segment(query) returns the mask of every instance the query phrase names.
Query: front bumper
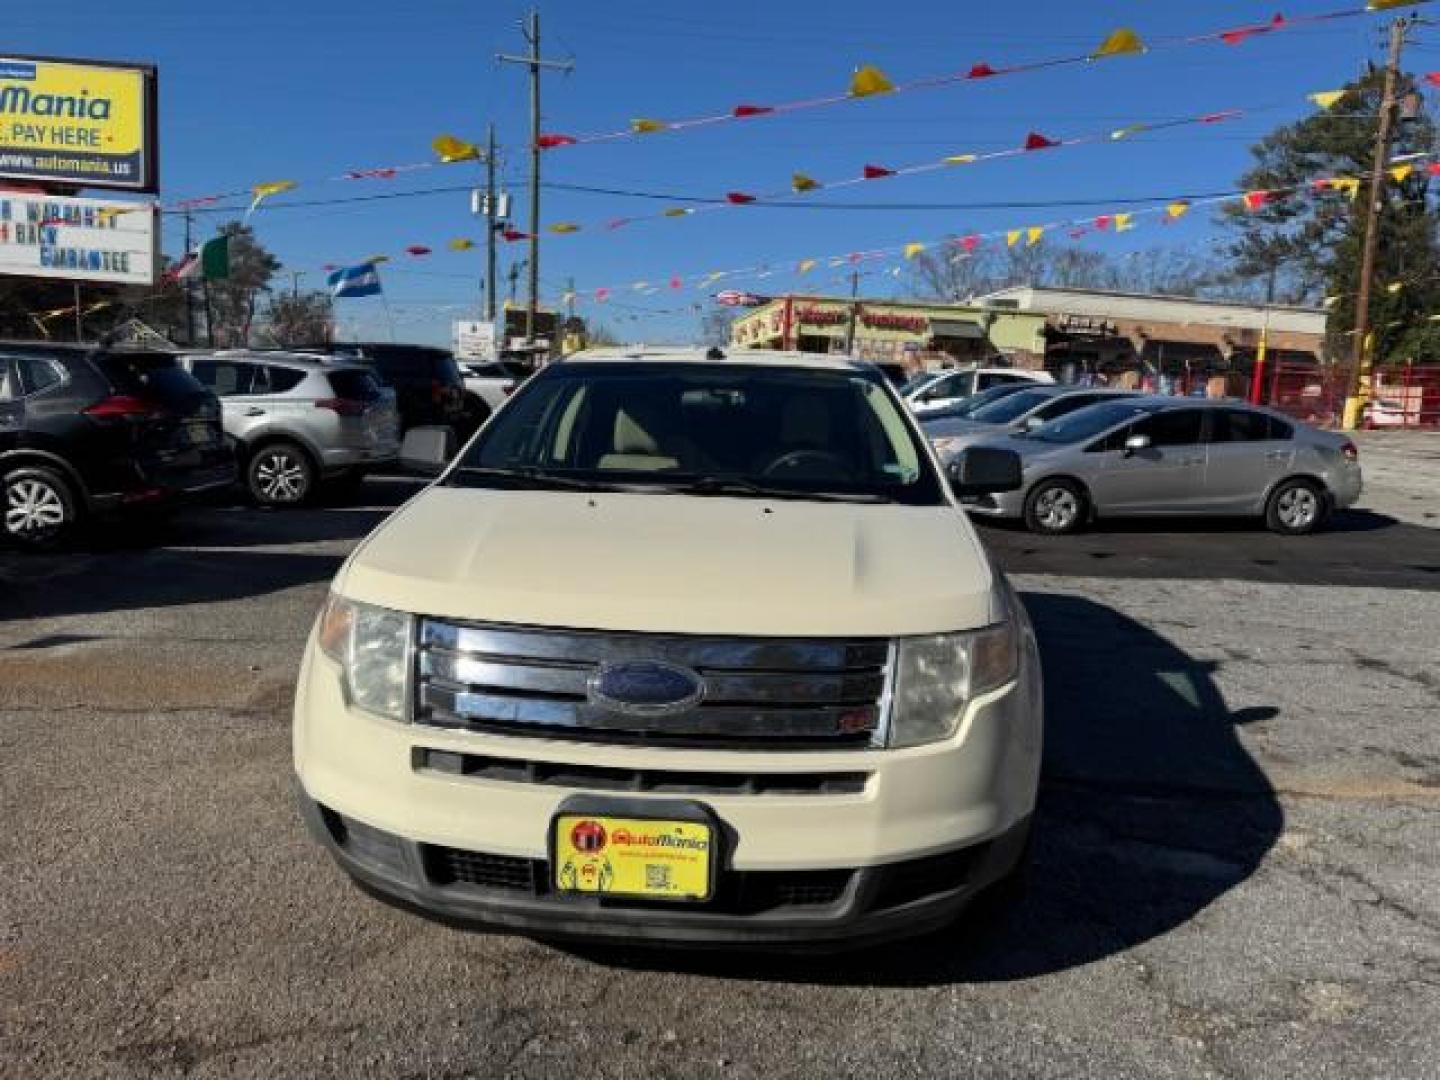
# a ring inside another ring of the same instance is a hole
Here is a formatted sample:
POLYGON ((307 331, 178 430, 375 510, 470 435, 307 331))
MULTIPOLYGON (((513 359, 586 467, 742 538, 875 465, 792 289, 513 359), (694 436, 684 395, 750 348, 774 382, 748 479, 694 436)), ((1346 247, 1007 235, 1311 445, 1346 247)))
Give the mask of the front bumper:
POLYGON ((986 495, 962 501, 963 509, 972 514, 1000 518, 1018 518, 1022 516, 1025 498, 1025 489, 1017 491, 986 495))
POLYGON ((1029 816, 988 841, 920 858, 880 866, 822 871, 724 871, 714 900, 691 906, 559 894, 552 889, 548 862, 465 851, 411 841, 342 816, 300 791, 300 810, 310 832, 359 885, 382 899, 445 922, 573 941, 685 944, 696 948, 738 946, 760 949, 850 949, 936 930, 952 921, 977 894, 1018 867, 1026 853, 1030 827, 1029 816))
POLYGON ((1042 694, 1033 637, 1027 631, 1018 681, 972 702, 954 739, 904 750, 730 751, 591 744, 485 734, 379 720, 346 706, 338 668, 311 644, 302 667, 295 703, 294 760, 303 812, 317 838, 352 876, 375 892, 437 917, 550 936, 777 947, 856 944, 928 930, 953 918, 976 892, 1003 875, 1019 858, 1035 803, 1042 737, 1042 694), (548 858, 551 822, 566 799, 579 795, 649 798, 663 786, 700 804, 720 822, 724 837, 717 897, 705 905, 674 907, 558 895, 551 891, 548 858), (652 786, 616 789, 615 777, 628 771, 652 786), (585 786, 598 773, 608 773, 609 786, 585 786), (845 784, 805 783, 831 774, 845 784), (445 769, 436 760, 476 764, 445 769), (759 777, 742 787, 727 781, 759 777))

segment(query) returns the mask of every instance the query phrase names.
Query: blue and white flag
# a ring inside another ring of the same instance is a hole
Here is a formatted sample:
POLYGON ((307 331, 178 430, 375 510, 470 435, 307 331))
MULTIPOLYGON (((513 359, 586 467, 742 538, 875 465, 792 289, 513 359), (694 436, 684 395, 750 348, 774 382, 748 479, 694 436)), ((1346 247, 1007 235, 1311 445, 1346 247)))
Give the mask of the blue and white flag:
POLYGON ((366 263, 355 266, 341 268, 328 275, 327 282, 334 298, 370 296, 380 294, 382 290, 377 268, 374 263, 366 263))

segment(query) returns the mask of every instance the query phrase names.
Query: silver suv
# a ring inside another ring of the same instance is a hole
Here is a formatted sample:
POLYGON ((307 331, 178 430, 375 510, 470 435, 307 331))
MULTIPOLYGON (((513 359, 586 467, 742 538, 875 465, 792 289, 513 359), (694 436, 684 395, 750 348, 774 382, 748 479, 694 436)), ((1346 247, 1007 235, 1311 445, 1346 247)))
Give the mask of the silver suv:
POLYGON ((299 505, 311 497, 322 480, 342 480, 357 484, 369 470, 394 462, 398 454, 399 427, 394 392, 381 387, 369 367, 300 354, 222 351, 181 357, 184 366, 222 401, 224 431, 238 441, 242 480, 254 500, 263 505, 299 505))

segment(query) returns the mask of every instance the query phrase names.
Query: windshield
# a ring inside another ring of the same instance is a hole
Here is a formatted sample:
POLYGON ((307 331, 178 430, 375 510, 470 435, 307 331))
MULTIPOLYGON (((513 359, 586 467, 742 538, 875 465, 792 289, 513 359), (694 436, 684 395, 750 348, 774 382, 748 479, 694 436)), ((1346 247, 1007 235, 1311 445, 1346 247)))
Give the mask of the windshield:
POLYGON ((1001 424, 1013 421, 1041 405, 1055 396, 1055 391, 1042 389, 1028 389, 1011 394, 984 406, 971 414, 971 419, 979 422, 1001 424))
POLYGON ((1133 398, 1124 398, 1089 406, 1035 428, 1027 433, 1027 438, 1058 444, 1078 442, 1097 436, 1143 412, 1152 411, 1133 398))
POLYGON ((938 505, 946 500, 922 445, 877 372, 809 370, 716 364, 582 362, 555 366, 530 379, 466 451, 446 482, 532 488, 591 486, 601 489, 678 491, 689 494, 848 499, 938 505))

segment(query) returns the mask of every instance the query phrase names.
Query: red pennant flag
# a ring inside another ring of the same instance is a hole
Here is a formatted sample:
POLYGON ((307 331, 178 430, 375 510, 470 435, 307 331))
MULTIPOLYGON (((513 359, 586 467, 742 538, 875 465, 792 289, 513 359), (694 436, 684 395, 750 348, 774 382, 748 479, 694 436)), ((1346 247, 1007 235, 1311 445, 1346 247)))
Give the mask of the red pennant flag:
POLYGON ((607 287, 601 287, 596 289, 594 293, 596 301, 603 302, 608 299, 611 290, 607 287))
POLYGON ((731 191, 726 194, 726 198, 728 202, 734 205, 742 205, 755 202, 757 197, 749 193, 731 191))
POLYGON ((970 79, 979 79, 993 77, 999 74, 996 70, 987 63, 982 62, 973 65, 966 77, 970 79))
POLYGON ((861 253, 855 252, 857 253, 851 253, 848 257, 848 261, 852 264, 857 264, 861 261, 862 257, 861 253))
POLYGON ((1440 176, 1440 162, 1433 162, 1427 165, 1427 172, 1433 176, 1440 176))
POLYGON ((673 290, 679 290, 683 288, 683 280, 678 276, 672 276, 669 282, 669 288, 673 290))
POLYGON ((546 133, 538 136, 536 143, 540 149, 551 149, 559 147, 575 145, 577 141, 574 137, 556 133, 546 133))
POLYGON ((386 167, 351 171, 345 174, 345 178, 354 180, 365 179, 393 179, 397 174, 398 170, 393 167, 386 167))
POLYGON ((1085 227, 1080 227, 1070 230, 1069 235, 1071 239, 1080 239, 1087 235, 1088 231, 1085 227))
POLYGON ((1096 217, 1094 221, 1094 227, 1098 230, 1103 231, 1109 229, 1114 219, 1109 215, 1102 215, 1096 217))
POLYGON ((1200 122, 1206 124, 1213 124, 1223 122, 1240 117, 1243 113, 1239 110, 1228 110, 1224 111, 1206 114, 1200 116, 1200 122))
POLYGON ((606 224, 607 229, 613 231, 624 227, 630 223, 633 219, 625 217, 610 219, 606 224))
POLYGON ((335 264, 324 264, 321 268, 322 272, 329 273, 340 268, 335 264))
POLYGON ((530 234, 512 229, 505 229, 501 234, 504 240, 511 243, 530 239, 530 234))
POLYGON ((972 234, 961 238, 960 243, 966 252, 972 252, 980 245, 980 236, 972 234))
POLYGON ((1255 211, 1260 209, 1267 205, 1271 200, 1271 193, 1268 191, 1254 191, 1245 193, 1243 197, 1246 208, 1251 211, 1255 211))
POLYGON ((1424 77, 1426 82, 1433 86, 1440 87, 1440 71, 1427 73, 1424 77))
POLYGON ((1287 24, 1283 14, 1276 14, 1269 24, 1256 25, 1238 28, 1223 32, 1219 36, 1221 41, 1228 45, 1237 45, 1254 36, 1267 33, 1284 28, 1287 24))
POLYGON ((426 256, 432 253, 432 249, 423 245, 412 245, 405 248, 407 254, 416 257, 426 256))
POLYGON ((774 112, 773 107, 749 104, 742 104, 736 106, 732 111, 732 115, 737 118, 744 118, 758 116, 768 114, 774 112))
POLYGON ((876 179, 888 177, 895 175, 895 171, 891 169, 878 165, 866 164, 863 169, 863 175, 865 179, 876 179))
POLYGON ((1028 151, 1040 150, 1057 147, 1060 143, 1045 136, 1037 132, 1032 131, 1028 134, 1023 148, 1028 151))

